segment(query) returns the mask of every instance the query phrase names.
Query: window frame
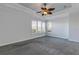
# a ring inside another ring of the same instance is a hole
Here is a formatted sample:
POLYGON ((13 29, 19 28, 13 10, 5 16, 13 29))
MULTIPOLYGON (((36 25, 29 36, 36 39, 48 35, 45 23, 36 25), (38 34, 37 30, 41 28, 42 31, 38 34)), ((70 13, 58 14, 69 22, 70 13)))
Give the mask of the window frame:
POLYGON ((52 22, 50 21, 48 21, 47 24, 47 32, 52 32, 52 22), (50 23, 51 25, 51 26, 49 25, 50 23), (51 28, 50 29, 50 27, 51 27, 51 28))
MULTIPOLYGON (((32 22, 35 21, 36 21, 36 32, 33 32, 33 28, 31 27, 31 30, 32 34, 38 33, 44 33, 46 32, 46 29, 44 29, 45 31, 43 31, 43 26, 42 24, 46 22, 45 21, 39 20, 32 20, 32 21, 31 24, 32 27, 33 22, 32 24, 32 22), (40 26, 41 30, 40 32, 38 30, 38 22, 41 22, 41 27, 40 26)), ((46 24, 45 25, 46 27, 46 24)))
POLYGON ((31 27, 32 34, 33 33, 37 33, 37 29, 38 31, 37 26, 37 21, 36 20, 32 20, 31 25, 32 26, 33 25, 32 22, 35 21, 36 23, 36 32, 33 32, 33 27, 31 27))

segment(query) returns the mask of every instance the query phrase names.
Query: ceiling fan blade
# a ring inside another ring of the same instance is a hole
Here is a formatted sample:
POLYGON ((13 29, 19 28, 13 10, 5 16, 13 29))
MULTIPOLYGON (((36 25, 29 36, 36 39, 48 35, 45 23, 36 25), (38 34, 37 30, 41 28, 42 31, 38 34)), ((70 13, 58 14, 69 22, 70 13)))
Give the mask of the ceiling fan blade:
POLYGON ((44 16, 44 14, 41 15, 44 16))
POLYGON ((56 9, 54 8, 49 8, 48 11, 52 11, 56 9))
POLYGON ((43 9, 45 8, 41 7, 42 10, 45 10, 43 9))
POLYGON ((41 11, 40 11, 36 13, 41 13, 41 11))
POLYGON ((41 7, 42 10, 47 10, 47 8, 45 8, 41 7))
POLYGON ((42 10, 46 10, 47 8, 46 7, 47 3, 43 3, 43 7, 41 7, 42 10))
POLYGON ((48 14, 52 14, 52 12, 48 12, 48 14))

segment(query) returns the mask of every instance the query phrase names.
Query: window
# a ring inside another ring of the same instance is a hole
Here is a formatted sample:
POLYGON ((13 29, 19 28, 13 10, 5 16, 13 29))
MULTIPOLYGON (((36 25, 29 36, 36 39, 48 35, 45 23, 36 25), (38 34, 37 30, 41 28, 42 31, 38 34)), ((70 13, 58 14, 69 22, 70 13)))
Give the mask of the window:
POLYGON ((33 33, 37 32, 37 21, 32 21, 32 31, 33 33))
POLYGON ((41 32, 41 21, 38 21, 38 32, 41 32))
POLYGON ((45 23, 46 22, 42 21, 33 20, 32 23, 32 33, 38 33, 45 32, 45 23))
POLYGON ((48 21, 47 24, 47 31, 50 32, 51 32, 52 28, 52 22, 48 21))
POLYGON ((42 32, 45 32, 45 22, 42 22, 42 32))

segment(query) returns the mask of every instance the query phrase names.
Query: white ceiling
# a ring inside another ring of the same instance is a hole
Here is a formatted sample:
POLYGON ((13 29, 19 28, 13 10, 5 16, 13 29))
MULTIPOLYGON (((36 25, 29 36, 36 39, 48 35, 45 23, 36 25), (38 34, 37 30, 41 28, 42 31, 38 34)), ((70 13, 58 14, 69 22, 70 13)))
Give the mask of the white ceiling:
MULTIPOLYGON (((53 8, 54 7, 55 8, 54 12, 56 12, 66 9, 64 8, 68 8, 72 6, 71 5, 70 3, 47 3, 47 7, 50 8, 50 7, 53 8)), ((40 11, 42 6, 44 5, 41 3, 18 3, 21 5, 25 7, 27 7, 31 9, 36 12, 40 11)))
MULTIPOLYGON (((39 13, 35 13, 41 10, 41 7, 44 5, 41 3, 18 3, 22 6, 28 8, 32 10, 34 11, 32 12, 36 12, 34 13, 42 18, 46 19, 50 19, 54 16, 59 14, 65 10, 69 8, 71 7, 71 4, 69 3, 47 3, 47 7, 50 8, 50 7, 53 8, 54 6, 55 10, 54 10, 52 15, 43 16, 39 13)), ((68 11, 69 10, 67 10, 67 11, 68 11)))

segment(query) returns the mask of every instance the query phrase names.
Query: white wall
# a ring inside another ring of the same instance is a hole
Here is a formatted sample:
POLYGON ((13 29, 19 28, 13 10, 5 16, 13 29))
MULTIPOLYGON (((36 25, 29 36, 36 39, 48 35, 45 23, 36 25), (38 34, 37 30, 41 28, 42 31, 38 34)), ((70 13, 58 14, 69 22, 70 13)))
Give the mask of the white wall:
MULTIPOLYGON (((12 43, 21 41, 26 40, 37 37, 46 35, 43 33, 31 34, 31 20, 36 19, 43 20, 39 18, 34 15, 34 17, 32 13, 32 15, 28 13, 24 12, 20 10, 14 9, 16 8, 11 8, 0 4, 0 46, 12 43)), ((50 20, 52 20, 53 25, 52 32, 47 34, 50 36, 53 36, 62 38, 66 38, 68 39, 69 37, 69 40, 79 42, 79 4, 72 4, 72 8, 69 9, 71 10, 67 12, 69 13, 63 13, 51 18, 50 20), (69 29, 69 33, 68 31, 69 29)))
POLYGON ((69 25, 69 40, 79 42, 79 3, 75 3, 77 4, 73 3, 72 6, 72 8, 70 8, 70 13, 69 18, 70 16, 69 25))
POLYGON ((53 16, 51 20, 50 20, 52 23, 52 32, 48 33, 49 36, 58 37, 68 39, 69 35, 68 36, 69 32, 68 34, 69 26, 69 22, 68 24, 69 17, 69 13, 65 12, 63 13, 61 13, 58 15, 53 16))
POLYGON ((14 8, 6 7, 8 6, 2 5, 0 3, 0 46, 12 43, 21 41, 30 39, 42 36, 44 36, 44 33, 32 34, 31 33, 31 22, 33 19, 37 19, 41 20, 41 19, 35 16, 35 17, 32 15, 24 12, 20 10, 18 10, 14 8))

